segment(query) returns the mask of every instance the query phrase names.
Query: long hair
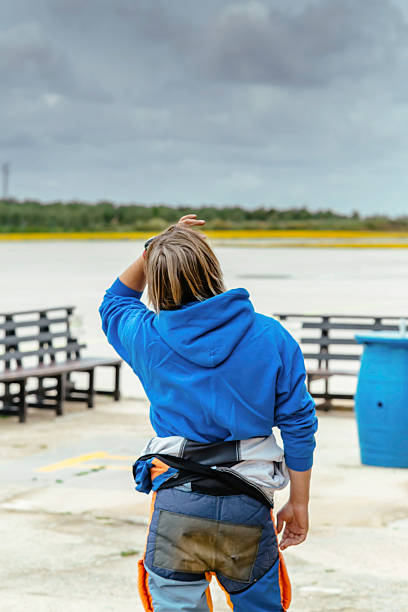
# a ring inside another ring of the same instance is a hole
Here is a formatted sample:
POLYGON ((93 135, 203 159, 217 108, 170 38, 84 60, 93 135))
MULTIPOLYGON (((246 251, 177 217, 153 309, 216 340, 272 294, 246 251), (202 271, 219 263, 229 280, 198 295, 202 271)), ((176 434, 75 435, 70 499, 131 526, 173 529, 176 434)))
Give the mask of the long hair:
POLYGON ((194 230, 182 225, 172 225, 153 239, 147 249, 145 261, 149 300, 155 311, 178 309, 181 305, 194 301, 202 301, 225 291, 221 269, 217 258, 203 235, 194 230))

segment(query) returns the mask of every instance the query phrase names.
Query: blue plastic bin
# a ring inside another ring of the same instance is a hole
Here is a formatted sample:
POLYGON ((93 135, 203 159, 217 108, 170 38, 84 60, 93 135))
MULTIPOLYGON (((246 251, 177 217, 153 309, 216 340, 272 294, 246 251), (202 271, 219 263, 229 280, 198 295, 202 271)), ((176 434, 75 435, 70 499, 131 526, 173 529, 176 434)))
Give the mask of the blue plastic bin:
POLYGON ((356 335, 357 342, 364 344, 355 402, 355 409, 357 421, 362 464, 390 467, 408 468, 408 337, 395 334, 378 332, 365 335, 356 335))

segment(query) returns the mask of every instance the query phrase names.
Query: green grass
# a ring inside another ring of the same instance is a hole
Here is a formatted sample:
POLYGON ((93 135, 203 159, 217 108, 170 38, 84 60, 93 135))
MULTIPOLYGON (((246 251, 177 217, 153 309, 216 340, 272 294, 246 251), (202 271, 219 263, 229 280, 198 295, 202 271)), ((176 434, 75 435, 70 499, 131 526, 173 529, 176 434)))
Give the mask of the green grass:
POLYGON ((121 551, 120 555, 123 557, 126 557, 138 555, 140 554, 140 551, 136 549, 131 549, 127 550, 121 551))

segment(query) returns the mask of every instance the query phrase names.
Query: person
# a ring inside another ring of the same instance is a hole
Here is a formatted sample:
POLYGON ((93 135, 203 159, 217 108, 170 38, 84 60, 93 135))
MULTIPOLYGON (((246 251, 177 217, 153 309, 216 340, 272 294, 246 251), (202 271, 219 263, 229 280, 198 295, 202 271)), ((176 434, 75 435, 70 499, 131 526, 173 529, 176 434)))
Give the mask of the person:
POLYGON ((205 224, 191 213, 146 243, 144 253, 125 270, 106 292, 100 308, 103 329, 110 343, 138 376, 150 401, 150 421, 156 433, 134 465, 136 488, 147 493, 153 490, 151 515, 144 558, 139 561, 138 587, 146 611, 212 611, 209 583, 214 576, 225 593, 230 607, 239 612, 283 611, 290 606, 291 588, 281 551, 305 540, 308 530, 308 501, 317 423, 314 402, 306 389, 304 360, 299 345, 277 320, 255 312, 245 288, 226 289, 219 263, 205 236, 192 227, 205 224), (289 500, 278 513, 275 527, 272 508, 274 491, 285 486, 290 481, 289 500), (272 429, 276 425, 280 430, 284 448, 277 446, 272 429), (146 282, 152 310, 140 301, 146 282), (280 546, 277 538, 283 528, 280 546))

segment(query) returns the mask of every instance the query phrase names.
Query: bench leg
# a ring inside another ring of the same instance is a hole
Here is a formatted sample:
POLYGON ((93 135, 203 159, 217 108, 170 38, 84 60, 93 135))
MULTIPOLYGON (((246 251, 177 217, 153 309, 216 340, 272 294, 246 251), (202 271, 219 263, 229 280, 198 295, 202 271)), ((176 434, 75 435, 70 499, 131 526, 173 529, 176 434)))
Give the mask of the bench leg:
POLYGON ((68 401, 69 401, 70 392, 74 387, 74 385, 71 380, 71 374, 69 371, 66 375, 65 390, 65 395, 64 399, 68 401))
POLYGON ((25 386, 26 381, 24 380, 19 382, 20 387, 19 396, 19 422, 22 423, 26 422, 27 411, 26 394, 26 384, 25 386))
POLYGON ((39 378, 38 381, 37 392, 37 396, 38 402, 41 402, 44 398, 45 394, 44 385, 44 380, 43 378, 39 378))
POLYGON ((325 402, 323 406, 324 411, 326 412, 330 411, 331 407, 331 397, 329 391, 329 379, 325 377, 325 386, 324 390, 325 396, 325 402))
POLYGON ((87 404, 88 408, 93 408, 94 406, 94 369, 90 370, 89 369, 88 375, 89 373, 89 380, 88 395, 87 404))
POLYGON ((56 408, 56 416, 63 416, 63 402, 65 398, 66 375, 67 374, 61 374, 57 376, 57 385, 56 408))
POLYGON ((120 363, 116 365, 115 366, 115 379, 114 400, 119 402, 120 398, 120 369, 121 365, 120 363))

